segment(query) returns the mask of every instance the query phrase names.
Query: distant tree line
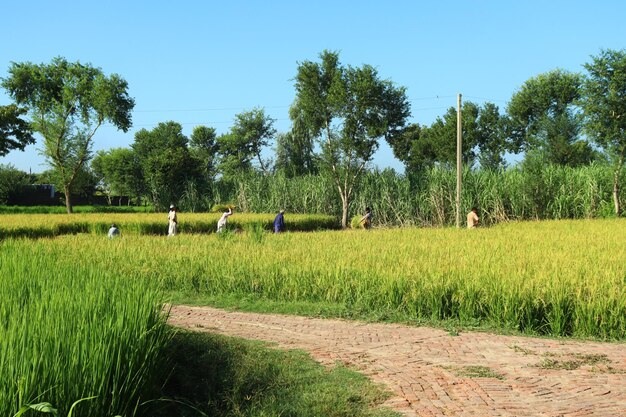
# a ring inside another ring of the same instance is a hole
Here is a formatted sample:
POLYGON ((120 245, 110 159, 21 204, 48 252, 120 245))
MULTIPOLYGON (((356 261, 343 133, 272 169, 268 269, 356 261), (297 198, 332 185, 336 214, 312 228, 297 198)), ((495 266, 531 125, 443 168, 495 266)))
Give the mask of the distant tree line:
MULTIPOLYGON (((172 202, 191 210, 205 210, 215 203, 240 200, 256 182, 298 182, 298 178, 315 178, 337 202, 316 209, 336 212, 345 227, 356 203, 369 199, 374 206, 376 193, 362 189, 375 174, 369 166, 382 138, 405 167, 405 175, 394 175, 413 191, 428 188, 435 172, 455 172, 457 115, 453 106, 429 125, 409 124, 410 104, 404 88, 380 77, 376 69, 368 65, 353 67, 341 63, 337 52, 323 51, 317 60, 298 63, 294 79, 295 97, 289 113, 292 123, 290 131, 278 133, 262 107, 238 113, 229 132, 219 135, 213 127, 197 126, 188 138, 179 123, 170 121, 137 132, 130 148, 117 148, 91 154, 91 138, 101 124, 108 121, 123 130, 129 129, 134 100, 128 97, 126 83, 119 75, 105 76, 100 69, 56 58, 49 65, 13 64, 2 84, 16 103, 0 107, 0 153, 32 144, 34 131, 44 138, 43 151, 51 167, 50 179, 68 194, 78 191, 82 178, 91 177, 99 191, 109 196, 126 195, 138 203, 147 202, 162 211, 172 202)), ((513 95, 503 110, 489 101, 479 104, 466 100, 462 106, 463 161, 469 172, 504 175, 511 170, 522 173, 532 185, 536 170, 597 168, 586 170, 603 176, 595 182, 609 188, 613 214, 622 214, 622 171, 626 149, 626 51, 603 50, 584 65, 586 73, 574 73, 558 69, 528 79, 513 95), (523 161, 515 167, 507 167, 507 154, 523 154, 523 161), (606 172, 610 172, 610 183, 606 183, 606 172)), ((535 207, 535 217, 542 217, 545 210, 535 207)))

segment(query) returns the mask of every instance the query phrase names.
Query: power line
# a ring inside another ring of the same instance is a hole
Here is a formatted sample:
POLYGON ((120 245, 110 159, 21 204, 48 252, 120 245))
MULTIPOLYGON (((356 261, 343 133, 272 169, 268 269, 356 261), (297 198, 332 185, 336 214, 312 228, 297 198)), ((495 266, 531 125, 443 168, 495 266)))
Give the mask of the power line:
POLYGON ((507 102, 507 100, 497 99, 493 99, 481 97, 465 95, 465 97, 470 98, 478 99, 479 100, 490 101, 507 102))
MULTIPOLYGON (((221 111, 225 111, 242 110, 248 108, 252 108, 249 106, 240 106, 236 107, 219 107, 199 109, 157 109, 137 110, 133 110, 132 113, 148 113, 171 112, 198 112, 221 111)), ((436 100, 452 98, 457 97, 454 95, 436 95, 434 96, 430 96, 410 98, 406 101, 412 102, 417 101, 432 100, 436 100)), ((268 109, 274 109, 287 108, 292 107, 289 105, 283 105, 279 106, 261 106, 261 108, 268 109)), ((221 123, 220 121, 215 123, 221 123)))

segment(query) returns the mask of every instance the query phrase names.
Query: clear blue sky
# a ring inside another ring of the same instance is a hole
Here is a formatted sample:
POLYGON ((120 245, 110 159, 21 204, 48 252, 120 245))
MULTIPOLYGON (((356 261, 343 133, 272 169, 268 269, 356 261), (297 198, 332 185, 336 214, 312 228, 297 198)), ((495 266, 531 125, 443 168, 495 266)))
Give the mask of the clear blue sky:
MULTIPOLYGON (((456 94, 462 92, 464 99, 481 103, 488 99, 503 109, 513 93, 529 78, 556 68, 577 71, 602 49, 626 49, 626 4, 623 0, 571 1, 393 1, 281 1, 71 1, 10 1, 2 6, 3 41, 0 50, 0 77, 5 77, 11 62, 49 63, 55 55, 100 67, 107 74, 118 73, 129 82, 129 93, 136 101, 132 128, 127 134, 105 125, 96 135, 94 150, 130 146, 137 130, 171 120, 181 123, 187 136, 197 124, 215 127, 220 134, 230 129, 235 113, 261 106, 276 120, 275 126, 280 132, 289 130, 288 108, 294 98, 293 78, 299 61, 316 60, 323 49, 339 51, 341 62, 355 66, 370 64, 378 68, 379 75, 407 88, 412 107, 412 122, 429 124, 456 103, 456 94)), ((27 171, 40 172, 47 168, 38 151, 40 142, 23 152, 13 151, 0 161, 27 171)), ((373 163, 380 167, 402 168, 383 141, 373 163)), ((11 103, 4 91, 0 91, 0 104, 11 103)))

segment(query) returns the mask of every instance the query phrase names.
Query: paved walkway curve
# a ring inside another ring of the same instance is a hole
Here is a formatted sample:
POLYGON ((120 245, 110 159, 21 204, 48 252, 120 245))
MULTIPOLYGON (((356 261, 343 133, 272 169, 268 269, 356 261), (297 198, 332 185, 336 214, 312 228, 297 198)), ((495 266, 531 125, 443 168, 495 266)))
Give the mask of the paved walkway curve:
POLYGON ((500 335, 477 332, 462 332, 456 336, 440 329, 399 325, 310 318, 283 315, 231 312, 204 307, 173 306, 169 320, 171 324, 193 330, 212 332, 245 338, 275 342, 281 348, 306 350, 317 360, 325 364, 332 364, 338 361, 358 368, 375 382, 384 383, 395 395, 384 404, 408 416, 626 416, 626 344, 598 343, 500 335))

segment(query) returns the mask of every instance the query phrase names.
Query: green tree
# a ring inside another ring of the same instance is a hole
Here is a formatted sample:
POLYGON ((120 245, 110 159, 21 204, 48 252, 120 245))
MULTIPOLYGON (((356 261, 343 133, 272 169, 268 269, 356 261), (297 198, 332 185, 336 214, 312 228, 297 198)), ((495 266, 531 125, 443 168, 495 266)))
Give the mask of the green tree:
POLYGON ((169 204, 178 202, 184 191, 187 182, 198 178, 200 170, 195 159, 191 157, 188 146, 188 139, 182 132, 182 126, 178 123, 170 121, 159 125, 150 131, 143 129, 137 132, 132 147, 136 154, 141 166, 147 189, 151 197, 156 210, 165 210, 169 204))
POLYGON ((597 56, 592 57, 592 62, 583 64, 588 73, 584 83, 584 91, 581 103, 584 112, 585 122, 585 131, 594 142, 606 151, 614 167, 613 188, 613 195, 614 205, 616 216, 621 213, 619 178, 623 166, 626 153, 626 51, 604 50, 597 56))
POLYGON ((27 110, 19 107, 14 104, 4 106, 0 106, 0 157, 6 155, 13 149, 24 150, 26 145, 35 143, 35 139, 32 135, 32 130, 28 122, 22 119, 21 116, 27 113, 27 110))
POLYGON ((139 201, 144 194, 146 188, 142 170, 137 155, 132 149, 126 148, 114 148, 109 150, 97 152, 91 163, 92 170, 99 180, 109 198, 109 205, 112 195, 123 196, 128 196, 139 201))
POLYGON ((581 122, 578 109, 576 105, 581 96, 582 75, 561 70, 555 70, 544 74, 541 74, 526 81, 519 91, 515 93, 508 104, 507 111, 509 118, 507 122, 508 134, 517 147, 526 151, 538 149, 544 154, 549 162, 560 165, 575 166, 587 164, 593 160, 595 153, 588 142, 580 138, 581 122))
POLYGON ((31 184, 31 180, 30 175, 17 169, 13 166, 0 164, 0 204, 7 204, 12 197, 21 193, 24 188, 25 187, 31 184))
MULTIPOLYGON (((442 117, 438 117, 430 126, 410 125, 399 134, 394 136, 390 142, 394 155, 405 164, 407 171, 411 173, 417 173, 436 165, 452 168, 456 164, 457 110, 451 106, 442 117)), ((497 107, 491 103, 485 103, 482 108, 470 101, 463 103, 462 112, 462 127, 463 141, 462 158, 464 164, 471 166, 478 160, 482 167, 489 169, 498 169, 504 166, 504 154, 509 146, 503 127, 503 119, 497 107)))
POLYGON ((275 170, 283 173, 289 178, 309 174, 316 174, 318 170, 317 156, 313 153, 313 139, 306 133, 303 135, 298 135, 292 128, 292 131, 278 135, 276 139, 276 155, 275 170))
POLYGON ((394 87, 392 81, 380 79, 375 68, 367 65, 357 68, 342 65, 336 52, 325 51, 320 54, 320 62, 305 61, 299 65, 295 79, 296 98, 290 115, 300 117, 313 137, 319 138, 319 143, 322 151, 321 166, 331 177, 342 201, 342 227, 346 228, 350 202, 361 175, 378 147, 378 140, 383 137, 387 139, 400 133, 410 113, 410 106, 403 87, 394 87))
POLYGON ((269 161, 263 159, 261 152, 264 147, 268 146, 276 131, 273 126, 274 120, 265 114, 264 109, 255 109, 241 113, 236 115, 234 124, 231 129, 230 133, 221 136, 217 138, 217 142, 220 155, 219 171, 227 178, 252 169, 252 162, 255 158, 258 162, 260 171, 264 173, 269 173, 269 161))
POLYGON ((28 108, 32 121, 32 127, 44 137, 43 153, 60 180, 65 194, 67 212, 72 213, 71 191, 72 185, 90 157, 93 138, 97 130, 103 123, 108 122, 125 132, 131 127, 131 111, 134 106, 134 100, 127 95, 127 82, 118 75, 105 76, 100 68, 93 68, 90 64, 72 63, 58 56, 50 64, 12 63, 9 69, 9 77, 2 80, 2 85, 17 104, 28 108))
POLYGON ((193 131, 189 141, 189 146, 191 154, 198 162, 204 179, 207 183, 212 182, 216 173, 216 156, 218 149, 216 138, 216 132, 214 128, 203 126, 196 126, 193 131))
MULTIPOLYGON (((98 176, 87 166, 83 166, 77 173, 69 191, 74 196, 90 197, 95 193, 98 182, 98 176)), ((44 171, 37 175, 36 184, 52 184, 58 190, 63 188, 63 178, 59 176, 59 172, 53 169, 44 171)))
POLYGON ((477 121, 477 141, 479 150, 478 159, 481 168, 496 171, 506 167, 506 162, 504 158, 505 151, 515 151, 506 137, 506 117, 500 114, 499 109, 495 104, 487 102, 480 109, 477 121))

